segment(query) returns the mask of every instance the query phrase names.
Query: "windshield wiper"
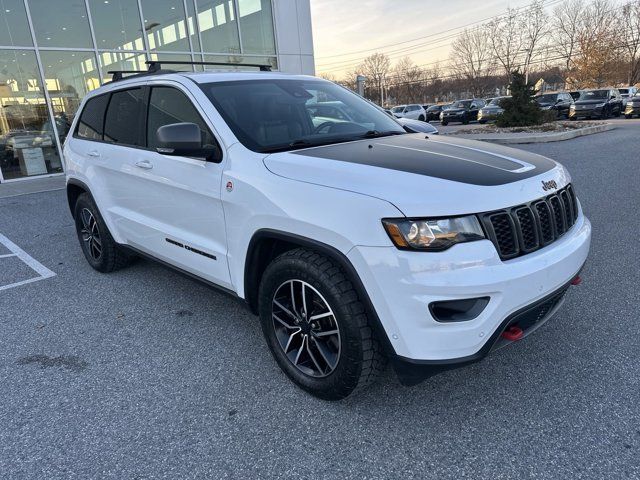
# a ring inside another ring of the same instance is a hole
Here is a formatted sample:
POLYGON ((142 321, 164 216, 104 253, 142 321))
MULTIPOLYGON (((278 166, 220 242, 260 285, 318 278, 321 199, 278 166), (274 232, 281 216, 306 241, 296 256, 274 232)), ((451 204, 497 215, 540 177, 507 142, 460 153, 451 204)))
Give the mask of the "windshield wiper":
POLYGON ((401 135, 406 133, 408 132, 394 131, 385 131, 381 132, 376 130, 369 130, 359 138, 377 138, 387 136, 397 135, 401 135))

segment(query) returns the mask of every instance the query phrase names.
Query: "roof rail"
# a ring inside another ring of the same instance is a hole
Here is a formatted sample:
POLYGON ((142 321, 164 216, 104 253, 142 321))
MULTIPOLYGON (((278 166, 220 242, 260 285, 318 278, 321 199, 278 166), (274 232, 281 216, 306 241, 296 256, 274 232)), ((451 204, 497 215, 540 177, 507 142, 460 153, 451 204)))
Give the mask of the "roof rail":
POLYGON ((171 65, 199 65, 222 66, 249 67, 257 68, 261 71, 271 71, 271 65, 265 64, 231 63, 233 62, 211 62, 189 61, 175 61, 155 60, 153 61, 147 61, 146 64, 149 65, 149 72, 153 71, 157 71, 161 69, 162 64, 171 65))
POLYGON ((123 80, 125 74, 132 74, 127 78, 166 73, 176 73, 172 70, 162 70, 162 64, 171 65, 201 65, 224 66, 240 66, 257 68, 261 71, 271 71, 271 65, 263 64, 253 64, 222 62, 210 62, 188 61, 175 61, 153 60, 144 62, 148 66, 148 70, 126 70, 108 71, 107 73, 112 75, 112 82, 115 82, 123 80))

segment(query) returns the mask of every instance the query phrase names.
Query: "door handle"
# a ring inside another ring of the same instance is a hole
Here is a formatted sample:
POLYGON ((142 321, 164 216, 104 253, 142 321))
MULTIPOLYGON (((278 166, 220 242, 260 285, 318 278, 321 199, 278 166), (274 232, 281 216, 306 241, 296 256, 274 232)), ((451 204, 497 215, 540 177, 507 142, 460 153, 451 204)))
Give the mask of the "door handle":
POLYGON ((96 157, 94 158, 100 157, 100 153, 98 151, 94 150, 87 152, 87 155, 91 157, 96 157))
POLYGON ((153 168, 153 164, 150 161, 146 160, 140 160, 135 163, 136 167, 144 169, 151 169, 153 168))

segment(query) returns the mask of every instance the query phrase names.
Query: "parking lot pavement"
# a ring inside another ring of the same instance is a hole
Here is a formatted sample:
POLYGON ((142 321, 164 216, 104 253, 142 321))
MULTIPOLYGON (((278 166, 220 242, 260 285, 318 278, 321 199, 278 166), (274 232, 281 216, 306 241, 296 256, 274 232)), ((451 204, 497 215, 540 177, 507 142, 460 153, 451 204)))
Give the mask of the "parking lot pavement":
MULTIPOLYGON (((521 146, 525 149, 559 159, 570 168, 577 192, 594 228, 592 252, 580 287, 572 288, 563 307, 546 325, 524 341, 502 349, 480 363, 439 375, 413 388, 401 387, 389 370, 377 384, 360 395, 338 403, 327 403, 310 397, 293 386, 277 368, 263 341, 257 320, 232 299, 146 260, 125 270, 105 276, 90 269, 80 252, 63 191, 57 191, 0 199, 0 233, 56 275, 0 292, 0 477, 5 478, 127 478, 505 478, 640 478, 640 404, 640 326, 638 322, 640 201, 639 177, 640 121, 621 122, 617 130, 565 142, 521 146)), ((0 258, 0 285, 14 282, 23 273, 6 266, 0 258)))

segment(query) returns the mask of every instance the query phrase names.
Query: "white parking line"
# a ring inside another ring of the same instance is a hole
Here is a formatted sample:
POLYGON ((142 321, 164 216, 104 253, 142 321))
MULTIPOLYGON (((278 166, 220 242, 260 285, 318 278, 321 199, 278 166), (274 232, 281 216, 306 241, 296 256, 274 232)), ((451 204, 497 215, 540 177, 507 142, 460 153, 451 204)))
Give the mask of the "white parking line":
POLYGON ((53 277, 56 274, 40 263, 33 258, 2 234, 0 234, 0 243, 13 253, 0 255, 0 258, 17 257, 38 274, 39 276, 34 278, 6 285, 0 285, 0 291, 38 281, 53 277))

